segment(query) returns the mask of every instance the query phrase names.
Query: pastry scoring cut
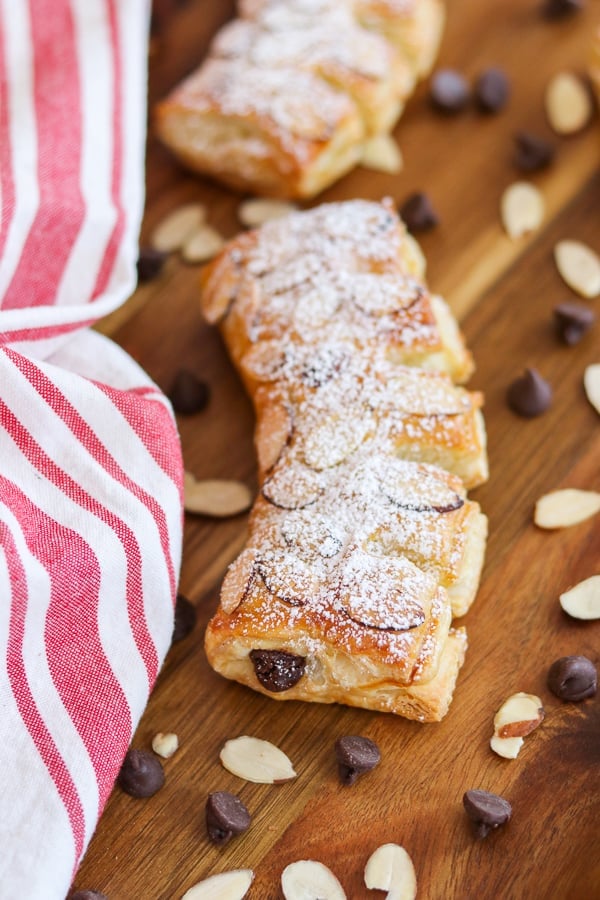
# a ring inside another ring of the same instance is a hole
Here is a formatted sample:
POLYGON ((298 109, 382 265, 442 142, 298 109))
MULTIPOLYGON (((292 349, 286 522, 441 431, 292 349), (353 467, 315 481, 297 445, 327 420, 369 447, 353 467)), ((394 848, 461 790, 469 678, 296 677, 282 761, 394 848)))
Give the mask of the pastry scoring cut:
POLYGON ((161 138, 188 167, 215 176, 235 188, 288 198, 314 196, 362 160, 368 140, 392 131, 418 78, 425 76, 433 63, 444 21, 442 0, 307 0, 252 0, 240 3, 240 17, 222 28, 214 39, 205 62, 156 108, 156 130, 161 138))
POLYGON ((451 629, 452 617, 466 613, 475 596, 484 554, 487 520, 465 491, 487 479, 482 397, 454 384, 471 372, 472 362, 448 308, 440 315, 422 279, 425 263, 388 202, 353 201, 290 214, 234 239, 204 272, 203 308, 208 320, 218 322, 257 412, 256 440, 261 490, 251 513, 248 545, 226 574, 218 611, 206 630, 207 658, 217 671, 278 699, 300 699, 342 703, 393 712, 425 721, 437 721, 447 712, 466 647, 465 629, 451 629), (315 315, 307 314, 298 314, 307 304, 315 315))

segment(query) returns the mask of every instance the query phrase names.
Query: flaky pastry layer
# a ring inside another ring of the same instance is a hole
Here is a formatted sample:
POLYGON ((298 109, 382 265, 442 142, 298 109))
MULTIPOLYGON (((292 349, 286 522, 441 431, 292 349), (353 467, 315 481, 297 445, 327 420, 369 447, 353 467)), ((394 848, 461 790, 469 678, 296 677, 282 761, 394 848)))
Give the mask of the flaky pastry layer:
POLYGON ((155 108, 155 129, 162 141, 191 169, 217 177, 232 187, 278 197, 301 198, 314 196, 361 161, 369 138, 392 131, 417 80, 427 72, 437 49, 444 19, 440 0, 412 0, 402 3, 360 3, 347 0, 270 0, 241 3, 240 16, 217 33, 204 63, 155 108))
POLYGON ((350 201, 293 214, 233 240, 203 273, 203 309, 209 321, 218 322, 233 359, 252 398, 257 414, 256 442, 261 488, 250 517, 248 545, 225 575, 218 611, 205 632, 208 659, 218 672, 280 699, 305 699, 384 709, 425 721, 437 721, 447 712, 466 645, 465 633, 451 629, 452 618, 465 614, 474 600, 484 559, 487 520, 465 490, 488 477, 481 396, 452 383, 467 376, 473 364, 454 320, 444 305, 449 326, 441 329, 425 282, 422 255, 387 202, 350 201))

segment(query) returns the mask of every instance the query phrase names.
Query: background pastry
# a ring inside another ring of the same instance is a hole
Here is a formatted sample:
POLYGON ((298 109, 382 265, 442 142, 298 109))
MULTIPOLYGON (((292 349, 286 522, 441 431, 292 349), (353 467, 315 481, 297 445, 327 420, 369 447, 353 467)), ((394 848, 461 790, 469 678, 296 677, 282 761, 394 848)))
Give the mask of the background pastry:
POLYGON ((296 198, 312 197, 361 161, 368 139, 393 129, 417 80, 426 74, 434 59, 442 31, 445 11, 439 0, 386 0, 376 3, 351 0, 249 0, 240 4, 240 17, 224 27, 213 40, 206 61, 158 105, 154 114, 157 134, 184 163, 192 169, 215 176, 231 186, 273 196, 296 198))

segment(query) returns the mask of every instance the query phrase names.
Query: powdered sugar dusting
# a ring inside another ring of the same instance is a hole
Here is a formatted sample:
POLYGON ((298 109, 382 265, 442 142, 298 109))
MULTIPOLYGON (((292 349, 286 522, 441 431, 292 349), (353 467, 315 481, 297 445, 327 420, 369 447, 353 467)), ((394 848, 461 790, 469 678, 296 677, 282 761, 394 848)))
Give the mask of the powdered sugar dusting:
POLYGON ((326 204, 305 212, 295 212, 281 220, 268 222, 257 232, 255 245, 247 252, 245 264, 250 275, 260 276, 291 261, 301 266, 314 253, 322 268, 336 267, 350 271, 369 271, 368 262, 387 262, 392 272, 404 273, 403 256, 405 230, 392 210, 391 204, 379 204, 361 200, 347 202, 326 204))
POLYGON ((294 23, 295 27, 313 23, 316 17, 330 19, 335 19, 342 22, 353 21, 352 8, 354 0, 239 0, 238 7, 239 15, 259 21, 263 27, 281 27, 280 23, 287 28, 290 18, 294 23))
POLYGON ((242 118, 254 115, 263 118, 266 129, 276 131, 282 146, 297 156, 303 150, 297 139, 309 142, 327 141, 345 119, 356 115, 356 109, 351 99, 309 72, 286 68, 263 69, 242 60, 211 58, 179 87, 177 96, 180 103, 193 105, 199 113, 218 108, 220 116, 242 118))
POLYGON ((348 73, 365 79, 384 81, 389 79, 393 61, 391 50, 387 42, 374 33, 366 31, 355 24, 352 19, 337 17, 318 19, 305 17, 298 26, 298 17, 290 8, 281 6, 276 20, 265 24, 241 19, 235 20, 220 31, 211 46, 211 53, 216 56, 244 60, 250 64, 261 68, 284 67, 307 69, 336 81, 348 77, 348 73))
POLYGON ((269 355, 291 359, 305 348, 317 353, 320 346, 346 343, 368 359, 377 349, 393 361, 447 372, 462 379, 470 368, 470 359, 457 329, 439 321, 439 316, 449 317, 438 298, 431 296, 418 276, 423 267, 420 255, 388 202, 351 201, 346 203, 330 204, 267 223, 259 230, 236 239, 217 262, 210 275, 205 293, 207 314, 212 321, 222 317, 226 338, 230 329, 236 362, 249 374, 253 390, 253 367, 256 347, 269 343, 269 355))
POLYGON ((388 203, 353 202, 325 205, 314 210, 294 213, 235 241, 225 255, 232 261, 228 267, 222 258, 214 270, 208 286, 208 315, 214 316, 210 308, 223 310, 219 284, 227 285, 227 295, 235 297, 228 307, 224 327, 236 332, 236 354, 243 371, 254 377, 255 346, 268 343, 271 356, 291 360, 305 347, 316 354, 322 345, 349 344, 368 359, 377 348, 396 362, 423 365, 445 371, 463 373, 469 361, 458 335, 448 344, 438 324, 438 313, 432 297, 416 276, 421 267, 419 255, 388 203), (239 342, 240 329, 246 338, 245 346, 239 342))
POLYGON ((254 546, 283 546, 316 565, 326 565, 322 575, 327 581, 332 566, 337 566, 345 550, 352 545, 361 548, 371 556, 406 557, 421 565, 427 560, 426 570, 436 572, 438 580, 449 584, 459 571, 465 537, 460 525, 469 509, 464 509, 464 490, 459 479, 435 467, 398 459, 382 454, 355 454, 346 462, 325 472, 317 473, 319 486, 318 494, 307 475, 311 468, 284 455, 262 489, 271 510, 260 508, 252 529, 254 546), (280 490, 281 482, 288 486, 287 494, 280 490))
MULTIPOLYGON (((390 205, 355 201, 328 205, 271 222, 234 244, 236 285, 233 304, 222 325, 241 370, 255 396, 261 435, 270 435, 269 416, 275 433, 283 409, 290 424, 267 473, 252 515, 249 545, 254 561, 243 600, 234 612, 237 633, 246 635, 250 646, 274 633, 299 634, 308 654, 330 644, 348 654, 374 654, 393 667, 399 683, 426 681, 435 675, 452 619, 447 590, 462 576, 466 543, 466 525, 474 510, 460 477, 421 460, 441 455, 461 441, 474 461, 482 450, 475 438, 479 397, 453 385, 448 376, 422 367, 449 352, 440 333, 427 290, 417 276, 420 263, 390 205), (398 364, 403 352, 411 365, 398 364)), ((218 296, 218 281, 210 287, 218 296)))
POLYGON ((383 18, 387 16, 408 16, 414 13, 417 0, 239 0, 239 14, 248 18, 258 19, 261 23, 274 22, 293 16, 295 22, 314 21, 314 17, 336 17, 341 20, 356 16, 360 19, 372 20, 376 13, 383 18))

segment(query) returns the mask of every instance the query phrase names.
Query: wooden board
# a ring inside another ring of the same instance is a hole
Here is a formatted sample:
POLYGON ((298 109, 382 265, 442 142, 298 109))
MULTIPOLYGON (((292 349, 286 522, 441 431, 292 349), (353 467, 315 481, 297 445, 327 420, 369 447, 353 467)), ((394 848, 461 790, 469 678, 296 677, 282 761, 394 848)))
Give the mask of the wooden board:
MULTIPOLYGON (((600 1, 589 0, 584 12, 557 24, 541 20, 538 0, 452 0, 439 63, 459 67, 470 79, 490 64, 504 66, 512 81, 511 102, 500 116, 482 116, 473 110, 451 119, 433 114, 422 85, 396 131, 405 159, 405 171, 394 177, 357 169, 320 199, 390 196, 399 201, 411 190, 426 188, 440 214, 442 225, 422 238, 432 287, 447 297, 462 322, 478 368, 470 386, 485 391, 491 474, 490 483, 473 493, 491 520, 487 560, 478 600, 465 619, 471 643, 450 712, 442 724, 423 726, 390 716, 336 706, 278 703, 220 678, 209 669, 202 648, 204 626, 213 611, 223 571, 244 544, 245 516, 222 522, 186 517, 181 589, 197 606, 200 618, 194 634, 171 649, 132 745, 147 748, 156 731, 177 732, 181 749, 166 763, 167 785, 148 801, 113 792, 75 883, 105 892, 111 900, 172 900, 208 874, 249 865, 257 874, 249 896, 261 900, 280 897, 279 878, 284 865, 301 857, 321 860, 338 875, 350 899, 384 894, 365 890, 362 872, 368 856, 382 842, 404 844, 415 862, 420 897, 432 900, 474 898, 600 898, 600 697, 580 704, 561 703, 546 689, 547 668, 560 655, 583 654, 600 663, 600 624, 571 621, 559 610, 558 595, 568 586, 600 570, 599 517, 567 530, 547 534, 532 526, 532 508, 539 495, 562 486, 600 490, 600 419, 584 397, 581 377, 586 364, 600 360, 600 324, 572 349, 558 343, 552 328, 552 306, 573 296, 553 267, 552 247, 562 237, 584 240, 599 250, 600 123, 571 139, 559 139, 556 164, 533 178, 546 197, 547 217, 541 231, 514 243, 503 234, 497 213, 501 191, 518 176, 511 164, 513 134, 522 127, 550 136, 541 101, 548 77, 560 68, 582 68, 594 23, 600 21, 600 1), (287 752, 299 772, 296 781, 277 787, 244 783, 221 768, 217 757, 223 742, 244 732, 270 740, 287 752), (502 760, 489 750, 493 715, 507 694, 523 690, 541 695, 547 717, 514 761, 502 760), (254 816, 250 830, 221 850, 208 843, 204 823, 205 796, 218 788, 237 792, 254 816), (520 420, 505 407, 505 388, 525 365, 534 365, 554 384, 552 409, 536 420, 520 420), (507 796, 515 810, 510 824, 482 841, 475 840, 462 808, 461 795, 469 788, 483 788, 507 796), (349 732, 368 735, 381 747, 382 764, 350 788, 339 785, 333 753, 334 739, 349 732)), ((252 412, 215 331, 203 324, 198 307, 198 270, 171 259, 160 279, 140 288, 128 304, 99 326, 133 355, 166 390, 179 367, 189 367, 210 383, 213 397, 206 412, 179 421, 186 467, 200 477, 234 477, 255 485, 252 412)), ((151 56, 151 103, 198 63, 211 33, 233 12, 230 0, 192 0, 179 6, 151 56)), ((209 204, 209 221, 229 237, 237 232, 237 195, 181 171, 151 137, 148 146, 148 196, 143 238, 166 213, 184 201, 200 199, 209 204)))

